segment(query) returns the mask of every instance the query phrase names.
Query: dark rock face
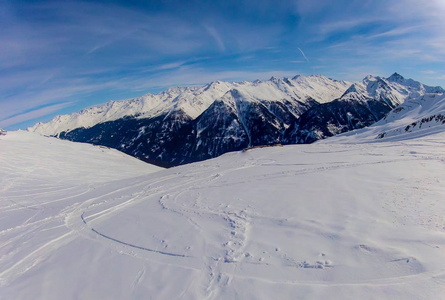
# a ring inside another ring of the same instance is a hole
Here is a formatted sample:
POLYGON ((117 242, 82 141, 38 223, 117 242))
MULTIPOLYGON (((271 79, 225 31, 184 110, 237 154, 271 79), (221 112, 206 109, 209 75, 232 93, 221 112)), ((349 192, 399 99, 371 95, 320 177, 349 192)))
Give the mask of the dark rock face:
POLYGON ((242 123, 238 117, 236 107, 229 105, 222 101, 215 101, 203 114, 196 119, 194 126, 196 140, 193 149, 191 149, 194 161, 202 160, 218 156, 224 153, 232 151, 240 150, 248 146, 249 142, 248 135, 242 123))
POLYGON ((329 137, 352 130, 362 128, 373 124, 385 116, 392 108, 389 104, 371 99, 364 102, 335 100, 331 102, 315 106, 302 115, 296 123, 289 127, 285 134, 285 138, 284 142, 288 144, 301 143, 310 143, 329 137))
POLYGON ((138 158, 144 161, 161 166, 168 167, 184 163, 182 150, 181 146, 185 144, 191 144, 195 141, 190 129, 192 128, 191 119, 184 114, 178 112, 167 115, 163 115, 149 119, 139 119, 132 117, 128 117, 113 121, 98 124, 89 128, 80 128, 67 132, 63 132, 59 134, 59 138, 111 147, 138 158))
MULTIPOLYGON (((262 105, 244 104, 228 104, 222 101, 216 101, 200 116, 195 121, 182 112, 177 112, 148 119, 140 119, 132 117, 128 117, 113 121, 98 124, 89 128, 78 128, 68 132, 59 133, 59 138, 80 142, 84 142, 114 148, 145 161, 156 165, 168 167, 213 158, 227 152, 240 150, 253 145, 275 144, 281 142, 284 129, 284 123, 266 108, 262 105)), ((294 116, 288 112, 282 114, 282 119, 297 120, 294 116)))
POLYGON ((269 103, 268 106, 258 102, 238 101, 216 101, 197 118, 193 120, 184 113, 179 111, 149 119, 140 119, 133 117, 128 117, 113 121, 98 124, 90 128, 80 128, 59 134, 60 138, 79 142, 83 142, 111 147, 150 163, 166 167, 184 164, 216 157, 230 151, 237 151, 252 146, 280 144, 308 143, 340 133, 370 125, 384 116, 391 108, 386 104, 371 99, 365 103, 353 101, 344 101, 336 100, 322 105, 312 101, 312 106, 307 105, 303 108, 309 108, 298 119, 289 107, 281 103, 269 103))

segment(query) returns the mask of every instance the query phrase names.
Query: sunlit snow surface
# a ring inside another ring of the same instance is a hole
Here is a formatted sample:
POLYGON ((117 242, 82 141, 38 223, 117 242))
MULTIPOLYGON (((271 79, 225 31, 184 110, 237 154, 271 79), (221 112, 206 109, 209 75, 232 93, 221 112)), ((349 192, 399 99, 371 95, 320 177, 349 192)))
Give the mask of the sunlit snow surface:
POLYGON ((160 169, 145 164, 112 150, 36 136, 30 133, 10 132, 0 138, 0 299, 445 299, 445 133, 405 141, 359 144, 339 144, 323 143, 256 149, 223 155, 219 158, 152 173, 160 169))

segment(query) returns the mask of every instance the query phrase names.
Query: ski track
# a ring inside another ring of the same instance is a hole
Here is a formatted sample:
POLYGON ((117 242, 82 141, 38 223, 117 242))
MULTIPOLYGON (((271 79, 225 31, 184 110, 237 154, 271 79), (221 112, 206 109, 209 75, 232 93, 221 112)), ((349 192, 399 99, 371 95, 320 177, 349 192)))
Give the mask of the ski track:
MULTIPOLYGON (((228 247, 225 257, 212 258, 206 263, 207 259, 203 259, 206 266, 204 269, 209 269, 208 278, 203 279, 208 282, 206 299, 211 299, 217 296, 216 287, 221 281, 225 281, 225 285, 229 285, 232 279, 236 274, 236 269, 246 244, 245 237, 248 236, 248 228, 246 228, 246 217, 233 213, 222 211, 217 211, 211 210, 207 207, 198 207, 193 210, 183 209, 174 201, 167 204, 164 200, 169 198, 161 196, 166 192, 162 184, 167 181, 176 177, 171 175, 154 181, 149 183, 149 187, 144 187, 143 191, 134 196, 123 195, 117 198, 113 196, 127 190, 132 190, 136 187, 145 185, 145 182, 116 190, 112 192, 86 201, 72 212, 68 213, 65 219, 66 226, 85 237, 97 242, 97 239, 91 237, 89 233, 82 228, 82 224, 87 227, 93 233, 109 241, 110 248, 120 252, 123 249, 114 247, 116 243, 125 247, 129 247, 137 251, 145 251, 153 254, 164 255, 177 258, 184 258, 196 260, 196 258, 183 254, 167 252, 132 244, 115 238, 97 230, 93 227, 88 226, 87 218, 94 222, 108 218, 116 214, 121 210, 145 200, 144 195, 148 195, 152 198, 159 195, 159 202, 162 208, 173 212, 188 219, 194 225, 201 228, 188 214, 211 214, 223 219, 229 224, 228 228, 232 230, 236 229, 240 231, 243 238, 240 239, 236 232, 230 231, 227 235, 232 238, 225 245, 235 244, 240 246, 238 248, 228 247), (220 263, 229 263, 233 266, 231 271, 227 272, 222 272, 218 271, 220 263), (111 207, 102 209, 97 213, 84 217, 90 207, 96 210, 102 206, 108 205, 114 203, 111 207), (74 220, 81 220, 81 225, 74 220)), ((218 173, 212 176, 201 179, 198 175, 209 172, 206 170, 189 173, 183 177, 191 179, 183 181, 179 184, 168 186, 168 192, 173 195, 176 191, 176 198, 186 191, 196 189, 196 184, 199 183, 204 186, 223 175, 218 173)), ((186 268, 190 268, 190 261, 182 263, 178 260, 174 265, 186 268)), ((125 249, 125 253, 135 257, 143 257, 125 249)), ((249 166, 237 168, 238 169, 248 168, 249 166)), ((235 170, 229 170, 227 173, 233 172, 235 170)), ((201 268, 195 268, 195 270, 201 270, 201 268)))
MULTIPOLYGON (((12 280, 34 267, 52 252, 60 247, 69 243, 77 236, 72 234, 80 231, 69 227, 69 221, 78 210, 78 208, 95 201, 96 200, 109 197, 121 192, 145 185, 145 181, 141 181, 141 182, 122 188, 113 191, 90 199, 84 202, 85 197, 84 196, 94 191, 92 188, 84 192, 61 199, 50 201, 34 205, 37 209, 44 211, 43 204, 55 203, 63 200, 72 199, 79 197, 78 201, 64 208, 59 214, 42 219, 32 223, 24 223, 15 227, 6 229, 1 231, 0 235, 6 235, 18 230, 27 229, 26 231, 10 240, 9 243, 19 240, 23 237, 38 229, 43 228, 54 221, 64 222, 64 229, 71 229, 68 233, 47 242, 32 252, 4 271, 0 273, 0 283, 5 284, 5 278, 12 280)), ((14 253, 9 252, 9 256, 14 253)))
POLYGON ((22 274, 28 271, 37 265, 50 255, 50 253, 74 240, 76 236, 71 232, 69 232, 52 240, 46 243, 17 262, 11 267, 7 269, 0 273, 0 283, 4 285, 18 277, 22 274))
MULTIPOLYGON (((208 170, 183 176, 190 179, 176 185, 169 185, 167 190, 163 189, 162 183, 174 178, 176 175, 167 176, 148 183, 150 187, 144 187, 142 192, 133 197, 129 197, 125 194, 118 197, 113 196, 148 184, 144 181, 86 200, 79 206, 74 204, 74 211, 65 214, 65 225, 72 231, 46 243, 0 274, 0 278, 7 277, 13 273, 17 277, 38 264, 49 249, 53 250, 68 243, 74 239, 73 231, 86 237, 85 231, 78 226, 71 224, 71 219, 80 219, 84 226, 89 226, 83 215, 92 207, 96 209, 103 205, 114 203, 114 205, 88 217, 95 221, 110 217, 128 206, 136 204, 145 199, 142 195, 148 195, 152 197, 160 195, 159 202, 162 207, 190 220, 195 226, 202 228, 193 219, 193 215, 211 214, 223 219, 229 224, 228 229, 238 230, 245 237, 240 240, 236 239, 237 233, 229 233, 230 239, 225 245, 238 244, 238 248, 228 248, 225 257, 204 258, 206 276, 204 280, 208 282, 205 299, 214 299, 218 297, 218 291, 222 286, 229 286, 233 278, 252 279, 272 283, 295 285, 326 285, 330 286, 367 285, 382 285, 397 284, 415 281, 420 277, 426 279, 443 275, 445 270, 405 276, 350 283, 327 283, 322 281, 296 282, 283 280, 273 281, 258 277, 253 274, 245 275, 236 274, 238 266, 243 263, 242 256, 248 237, 249 218, 247 212, 243 211, 239 214, 231 212, 213 210, 208 207, 198 205, 192 208, 180 204, 178 199, 183 193, 194 190, 198 190, 197 184, 208 187, 210 183, 237 170, 258 166, 271 166, 274 162, 268 162, 267 164, 261 163, 218 172, 203 179, 192 179, 201 173, 207 173, 208 170), (170 195, 176 193, 175 197, 162 197, 167 191, 170 195), (222 263, 231 266, 222 268, 222 263)), ((369 163, 337 164, 327 167, 306 168, 301 170, 275 173, 268 173, 267 178, 276 178, 344 168, 350 168, 362 165, 391 163, 396 160, 388 160, 369 163)), ((121 241, 90 227, 89 231, 107 240, 114 244, 118 244, 138 250, 151 252, 155 254, 184 258, 192 258, 183 254, 171 253, 148 248, 121 241)), ((12 228, 1 231, 0 235, 11 231, 37 225, 41 227, 47 223, 62 216, 62 215, 46 218, 33 223, 28 223, 12 228)), ((91 188, 79 194, 52 201, 44 202, 38 205, 22 207, 28 209, 35 209, 39 206, 82 196, 91 192, 91 188)), ((266 175, 252 176, 249 182, 256 180, 266 175)), ((177 265, 187 269, 187 263, 177 265)), ((260 264, 256 267, 267 267, 267 264, 260 264)), ((424 158, 410 160, 420 160, 424 158)))
MULTIPOLYGON (((222 210, 213 210, 208 207, 200 205, 199 201, 195 201, 194 206, 184 205, 178 200, 183 193, 200 190, 199 186, 212 187, 221 185, 209 185, 214 181, 228 175, 236 170, 259 166, 269 166, 270 161, 268 165, 260 164, 241 167, 225 171, 220 171, 204 179, 190 180, 178 185, 170 185, 166 191, 161 188, 145 189, 144 193, 154 196, 160 195, 159 202, 162 208, 173 212, 182 217, 186 218, 199 229, 203 229, 192 216, 212 215, 224 219, 229 225, 228 230, 239 230, 228 234, 231 238, 225 245, 238 244, 238 248, 228 247, 225 257, 209 257, 203 260, 206 275, 202 281, 207 282, 205 290, 205 299, 217 299, 221 288, 229 286, 234 278, 258 280, 270 283, 303 286, 382 286, 404 284, 421 280, 427 280, 432 277, 437 277, 445 274, 445 269, 440 270, 390 278, 357 281, 349 283, 327 283, 323 281, 290 281, 285 279, 281 280, 270 280, 255 276, 256 271, 245 272, 238 275, 237 270, 243 262, 244 249, 248 241, 250 218, 245 210, 238 214, 222 210), (244 238, 240 240, 235 239, 238 233, 242 234, 244 238), (167 196, 162 195, 168 192, 167 196)), ((349 164, 336 164, 326 167, 307 168, 296 171, 269 173, 267 178, 279 178, 285 176, 293 176, 345 168, 350 168, 372 164, 382 164, 429 159, 436 160, 438 158, 408 158, 410 159, 386 160, 349 164)), ((167 253, 130 244, 110 237, 98 232, 92 228, 92 231, 112 241, 142 250, 153 252, 158 254, 185 257, 186 255, 167 253)), ((132 199, 112 208, 111 212, 115 213, 131 204, 135 204, 139 201, 132 199)), ((267 268, 268 264, 257 263, 253 269, 260 268, 267 268)), ((249 182, 254 181, 266 175, 252 176, 249 182)), ((186 177, 192 178, 200 174, 197 172, 186 177)), ((326 231, 326 236, 332 233, 326 231)), ((155 184, 162 183, 162 179, 155 184)), ((260 218, 260 216, 253 216, 253 218, 260 218)), ((305 228, 310 231, 309 227, 305 228)))
MULTIPOLYGON (((111 207, 89 216, 94 222, 107 218, 130 206, 145 200, 142 195, 148 195, 152 197, 160 195, 159 202, 162 208, 173 212, 182 217, 188 218, 197 228, 203 228, 193 220, 193 215, 200 215, 207 214, 216 216, 223 219, 229 224, 228 230, 236 229, 245 237, 240 241, 235 239, 236 233, 228 233, 231 238, 226 244, 230 245, 237 244, 238 248, 228 248, 225 257, 211 257, 202 261, 206 266, 206 275, 204 280, 208 282, 205 299, 216 299, 222 286, 229 286, 233 278, 252 279, 277 284, 299 285, 308 286, 319 285, 324 286, 379 285, 383 286, 411 282, 421 279, 425 280, 445 274, 445 270, 434 271, 399 277, 370 280, 350 283, 328 283, 321 281, 306 281, 270 280, 255 276, 255 270, 249 274, 237 274, 237 269, 243 262, 242 258, 244 249, 247 244, 249 221, 245 210, 238 214, 232 212, 212 210, 208 207, 198 205, 192 208, 180 204, 178 200, 183 193, 199 190, 198 183, 206 187, 217 187, 221 185, 208 185, 214 181, 235 171, 257 166, 272 166, 273 162, 245 166, 216 173, 203 179, 192 179, 201 174, 209 171, 190 173, 183 177, 191 179, 175 185, 169 185, 166 191, 161 184, 176 176, 168 176, 152 182, 133 198, 125 195, 113 199, 114 194, 119 194, 124 191, 133 189, 146 184, 145 182, 138 183, 86 201, 73 212, 67 214, 65 219, 76 218, 81 220, 84 226, 89 226, 84 217, 89 208, 114 203, 111 207), (168 191, 168 195, 177 194, 173 197, 162 197, 168 191), (222 263, 229 266, 221 267, 222 263), (95 202, 102 199, 107 201, 95 202)), ((409 159, 402 159, 398 160, 384 160, 370 163, 336 164, 326 167, 307 168, 296 171, 269 173, 267 178, 277 178, 333 170, 343 168, 351 168, 363 165, 374 164, 381 164, 405 161, 409 159)), ((183 254, 171 253, 148 248, 128 243, 98 231, 92 227, 88 227, 90 231, 99 236, 108 240, 113 244, 118 244, 138 250, 151 252, 154 254, 170 256, 181 258, 194 258, 183 254)), ((32 268, 36 263, 35 259, 31 260, 30 257, 56 243, 59 238, 46 244, 18 263, 13 267, 20 267, 25 270, 32 268), (26 259, 32 261, 30 266, 26 267, 26 259)), ((258 180, 266 175, 259 175, 251 178, 248 182, 258 180)), ((84 236, 84 231, 75 227, 74 231, 84 236)), ((188 269, 189 262, 182 264, 174 264, 188 269)), ((259 263, 256 267, 263 268, 269 265, 259 263)), ((422 160, 426 158, 420 158, 408 160, 422 160)), ((78 196, 90 192, 86 191, 78 196)))
MULTIPOLYGON (((214 258, 209 258, 206 264, 208 277, 207 278, 208 284, 206 290, 206 295, 205 299, 217 299, 222 286, 228 286, 234 277, 244 279, 251 279, 276 284, 284 284, 297 286, 385 286, 412 283, 422 280, 426 281, 432 278, 438 277, 445 274, 445 269, 441 269, 427 272, 421 272, 416 274, 377 279, 365 280, 341 283, 334 283, 322 281, 302 281, 274 280, 269 280, 262 277, 255 276, 255 271, 245 274, 237 274, 237 269, 243 262, 241 258, 242 253, 245 247, 240 247, 234 260, 220 257, 214 258), (222 268, 221 264, 232 265, 232 269, 222 268)), ((204 214, 211 214, 223 217, 231 224, 236 223, 235 219, 229 217, 235 216, 236 220, 240 220, 240 216, 229 212, 212 210, 207 207, 200 206, 196 206, 197 201, 192 209, 188 206, 182 206, 178 200, 181 194, 193 190, 197 190, 200 188, 192 186, 188 190, 180 192, 174 197, 163 197, 160 201, 164 209, 172 210, 182 216, 186 214, 195 214, 201 216, 204 214), (175 199, 169 202, 168 199, 175 199)), ((341 169, 353 168, 366 165, 385 164, 410 161, 435 160, 440 160, 440 158, 434 157, 420 157, 414 158, 384 160, 349 164, 345 163, 338 164, 332 163, 332 166, 301 169, 297 171, 291 171, 266 174, 268 178, 276 178, 341 169)), ((211 184, 213 178, 219 178, 237 170, 257 166, 281 166, 273 161, 268 161, 254 165, 246 166, 220 172, 208 177, 207 181, 211 184)), ((241 184, 254 181, 266 175, 260 175, 258 176, 253 176, 247 181, 243 181, 236 183, 231 182, 230 185, 237 184, 241 184)), ((249 222, 246 222, 244 232, 248 237, 248 226, 249 222)), ((259 263, 255 265, 262 269, 269 265, 259 263)), ((202 185, 207 187, 219 187, 228 185, 202 185)), ((285 165, 288 166, 301 166, 305 164, 285 165)), ((408 258, 401 258, 393 261, 400 261, 405 260, 408 258)), ((171 186, 169 191, 174 190, 171 186)), ((258 215, 253 218, 259 218, 258 215)), ((243 244, 247 243, 246 239, 243 244)), ((326 235, 331 234, 327 232, 326 235)))
MULTIPOLYGON (((271 263, 246 261, 246 250, 250 240, 250 232, 252 225, 257 221, 264 223, 275 223, 283 221, 256 214, 251 207, 235 210, 221 204, 218 208, 207 207, 200 197, 200 189, 240 185, 253 182, 266 178, 273 179, 373 165, 399 163, 414 161, 433 161, 444 162, 442 157, 430 154, 422 154, 412 151, 405 158, 391 159, 380 159, 351 163, 339 161, 329 163, 309 164, 301 163, 285 164, 269 159, 259 159, 248 161, 242 166, 234 167, 202 164, 183 174, 183 168, 178 168, 176 173, 159 177, 137 178, 133 184, 122 186, 124 181, 118 183, 118 187, 110 192, 102 193, 108 185, 94 185, 82 186, 83 190, 79 193, 79 187, 65 187, 49 186, 42 189, 23 190, 27 197, 51 198, 35 204, 21 204, 16 201, 24 198, 11 192, 5 199, 13 204, 2 206, 2 212, 13 212, 19 210, 32 210, 37 212, 19 225, 1 230, 0 236, 6 236, 14 232, 21 232, 2 244, 3 248, 23 239, 33 231, 62 230, 60 235, 38 246, 34 250, 0 272, 0 285, 6 285, 39 264, 60 247, 67 245, 79 236, 100 244, 116 252, 152 263, 163 263, 200 272, 200 276, 189 283, 178 299, 185 297, 192 285, 202 286, 203 299, 216 299, 221 297, 221 290, 231 285, 234 279, 253 280, 266 283, 299 286, 385 286, 405 284, 414 284, 420 281, 434 280, 444 282, 445 269, 443 266, 431 271, 424 271, 414 274, 349 282, 329 282, 317 280, 306 281, 286 279, 286 273, 274 275, 275 280, 256 275, 269 269, 271 263), (157 204, 160 211, 168 211, 180 218, 184 218, 195 227, 197 232, 205 231, 205 224, 201 224, 201 219, 216 218, 225 223, 223 235, 226 239, 222 245, 210 245, 203 241, 204 257, 159 250, 155 247, 143 246, 128 242, 96 229, 95 225, 114 216, 127 209, 145 201, 152 201, 157 204), (284 170, 251 176, 244 180, 230 181, 231 173, 255 167, 259 168, 282 167, 290 170, 284 170), (47 206, 64 201, 71 203, 56 214, 33 221, 40 213, 44 213, 47 206), (197 196, 189 202, 185 202, 180 198, 192 192, 197 196), (77 190, 76 194, 58 198, 57 194, 64 194, 77 190), (222 252, 214 254, 208 249, 218 247, 222 252), (239 270, 243 264, 249 265, 249 269, 239 270), (159 259, 160 256, 166 256, 168 260, 159 259)), ((317 265, 306 265, 290 258, 284 253, 280 257, 289 261, 289 268, 317 268, 317 265)), ((141 283, 147 271, 142 267, 134 277, 132 284, 133 288, 141 283)), ((320 229, 301 221, 297 226, 309 232, 320 233, 320 229)), ((363 147, 364 155, 380 158, 380 153, 370 153, 368 148, 363 147)), ((333 153, 330 151, 305 151, 310 154, 319 153, 333 153)), ((392 260, 395 262, 412 259, 408 256, 392 260)), ((8 184, 3 187, 3 191, 9 191, 14 185, 8 184)), ((326 229, 321 235, 330 236, 332 232, 326 229)), ((349 149, 339 152, 348 153, 349 149)), ((8 252, 13 256, 17 252, 8 252)), ((336 266, 324 266, 328 268, 336 266)))
MULTIPOLYGON (((296 170, 283 171, 271 173, 264 175, 258 175, 250 176, 248 180, 239 180, 236 182, 230 182, 230 186, 231 185, 242 185, 256 181, 263 178, 272 179, 290 177, 299 176, 314 173, 343 169, 353 168, 361 166, 380 164, 388 164, 398 162, 417 161, 421 161, 426 159, 423 158, 415 158, 411 159, 405 159, 389 160, 370 162, 354 163, 350 164, 350 163, 340 165, 324 166, 313 168, 307 168, 295 171, 296 170)), ((228 186, 229 184, 225 184, 221 185, 210 185, 207 187, 215 188, 228 186)), ((441 160, 436 158, 428 158, 431 160, 441 160)), ((237 170, 244 169, 242 168, 238 168, 237 170)), ((258 166, 264 166, 259 164, 258 166)), ((281 166, 277 164, 276 166, 281 166)))

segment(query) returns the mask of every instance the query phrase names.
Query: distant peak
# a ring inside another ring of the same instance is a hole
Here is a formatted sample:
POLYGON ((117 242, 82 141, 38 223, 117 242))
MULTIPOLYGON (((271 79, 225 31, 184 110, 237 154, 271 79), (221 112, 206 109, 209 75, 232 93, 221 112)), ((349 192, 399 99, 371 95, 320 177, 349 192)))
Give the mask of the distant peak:
POLYGON ((391 76, 387 78, 388 81, 395 82, 400 82, 405 80, 405 78, 401 75, 396 72, 395 73, 391 75, 391 76))
POLYGON ((363 91, 359 84, 355 83, 353 84, 344 92, 343 96, 350 93, 359 93, 363 92, 363 91))
POLYGON ((219 80, 215 80, 217 81, 213 81, 209 83, 205 86, 205 90, 214 89, 220 89, 224 84, 225 83, 219 80))
POLYGON ((206 86, 207 88, 214 87, 221 85, 222 82, 219 80, 215 80, 217 81, 213 81, 207 84, 206 86))
POLYGON ((346 93, 354 92, 358 92, 357 90, 357 86, 358 85, 354 84, 352 85, 347 89, 346 93))
POLYGON ((277 85, 280 84, 282 84, 284 82, 284 78, 277 78, 273 76, 268 80, 271 82, 272 82, 277 85))
POLYGON ((323 75, 319 74, 315 74, 313 75, 297 75, 291 79, 295 80, 310 81, 316 80, 321 81, 333 80, 323 75))

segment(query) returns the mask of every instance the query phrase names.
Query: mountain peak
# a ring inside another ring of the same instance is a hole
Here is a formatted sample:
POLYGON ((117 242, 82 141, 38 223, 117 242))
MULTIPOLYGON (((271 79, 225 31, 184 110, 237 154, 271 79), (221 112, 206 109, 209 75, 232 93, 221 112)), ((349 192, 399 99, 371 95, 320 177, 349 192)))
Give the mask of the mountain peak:
POLYGON ((363 92, 363 88, 360 87, 358 83, 355 83, 351 85, 344 93, 342 97, 345 95, 349 94, 350 93, 361 93, 363 92))
POLYGON ((220 86, 227 84, 227 82, 219 81, 221 80, 215 80, 217 81, 213 81, 209 83, 204 87, 207 89, 208 89, 212 87, 214 88, 218 87, 222 87, 220 86))
POLYGON ((215 80, 217 81, 213 81, 209 84, 212 85, 216 85, 221 84, 221 81, 219 80, 215 80))
POLYGON ((275 83, 279 81, 279 78, 274 77, 276 76, 270 76, 272 77, 268 80, 275 83))
POLYGON ((387 78, 388 81, 395 82, 401 82, 405 80, 405 78, 401 75, 396 72, 395 73, 391 75, 391 76, 387 78))
POLYGON ((362 81, 364 82, 375 81, 378 77, 377 75, 377 77, 373 75, 367 75, 362 81))

